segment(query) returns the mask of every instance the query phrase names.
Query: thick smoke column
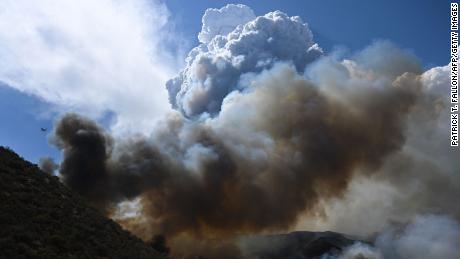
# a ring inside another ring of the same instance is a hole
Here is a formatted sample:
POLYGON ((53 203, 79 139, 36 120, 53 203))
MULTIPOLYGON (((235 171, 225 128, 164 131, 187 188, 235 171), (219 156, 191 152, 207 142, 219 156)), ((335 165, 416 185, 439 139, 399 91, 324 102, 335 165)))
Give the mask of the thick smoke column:
POLYGON ((168 238, 186 235, 205 238, 230 237, 240 234, 290 229, 302 215, 317 215, 329 199, 342 198, 355 176, 365 177, 378 175, 386 169, 388 159, 398 155, 410 138, 412 122, 427 123, 436 118, 436 114, 424 121, 417 121, 415 115, 437 104, 436 93, 427 94, 418 62, 414 57, 387 42, 378 42, 348 59, 340 61, 323 55, 319 47, 313 42, 310 30, 298 17, 290 17, 278 11, 255 18, 249 8, 241 5, 230 5, 219 10, 209 10, 203 19, 203 30, 200 34, 201 45, 190 51, 185 69, 167 84, 172 106, 179 111, 164 118, 161 125, 148 137, 134 136, 115 139, 92 121, 74 114, 64 116, 56 125, 54 141, 63 152, 65 158, 59 169, 65 183, 85 196, 102 209, 112 211, 119 202, 137 198, 141 216, 121 221, 123 225, 147 239, 156 234, 165 234, 168 238), (215 20, 215 15, 231 16, 228 12, 237 12, 241 20, 226 20, 221 24, 207 24, 215 20))
POLYGON ((105 206, 107 199, 111 199, 110 195, 107 191, 111 187, 109 181, 109 176, 107 170, 106 161, 108 158, 112 143, 112 139, 94 122, 88 119, 80 117, 75 114, 67 114, 55 128, 55 135, 52 140, 55 145, 63 151, 64 159, 60 167, 60 172, 65 183, 73 189, 78 190, 79 193, 87 197, 93 202, 100 206, 105 206))
POLYGON ((60 174, 67 185, 89 199, 97 206, 103 209, 108 209, 113 205, 120 201, 137 197, 145 189, 145 185, 152 186, 161 182, 161 172, 166 171, 163 167, 167 160, 154 148, 142 140, 132 142, 124 141, 119 148, 127 151, 118 157, 114 158, 113 145, 114 139, 94 122, 76 114, 67 114, 56 124, 53 143, 63 151, 64 159, 60 166, 60 174))

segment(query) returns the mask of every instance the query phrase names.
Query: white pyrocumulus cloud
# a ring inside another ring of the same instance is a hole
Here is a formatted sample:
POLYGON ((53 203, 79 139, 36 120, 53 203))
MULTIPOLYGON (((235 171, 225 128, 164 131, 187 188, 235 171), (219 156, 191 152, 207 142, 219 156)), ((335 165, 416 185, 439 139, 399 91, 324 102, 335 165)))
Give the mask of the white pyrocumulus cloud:
POLYGON ((250 73, 258 73, 265 69, 271 68, 276 62, 283 61, 292 63, 298 71, 303 71, 306 65, 322 54, 322 50, 313 41, 313 37, 308 25, 301 20, 299 16, 290 17, 283 12, 277 11, 255 18, 250 8, 243 5, 228 5, 220 9, 208 9, 203 18, 203 28, 199 35, 202 44, 191 50, 186 61, 186 66, 178 76, 168 81, 167 85, 170 101, 173 107, 179 109, 186 117, 195 117, 209 114, 213 116, 220 111, 223 99, 231 92, 235 90, 244 90, 250 83, 245 80, 250 73))
POLYGON ((213 8, 207 9, 202 19, 202 29, 197 38, 203 43, 207 43, 211 41, 215 36, 220 35, 226 35, 235 29, 239 25, 244 24, 256 18, 256 17, 252 9, 247 6, 239 4, 238 5, 230 4, 220 9, 213 8))
POLYGON ((174 60, 163 47, 170 38, 168 27, 168 11, 165 5, 156 1, 139 0, 127 1, 106 0, 56 1, 6 0, 0 2, 0 80, 9 86, 28 94, 32 94, 53 105, 60 111, 65 110, 78 111, 96 118, 109 111, 116 115, 116 123, 114 127, 120 129, 132 129, 136 124, 136 130, 148 129, 156 118, 169 109, 164 83, 173 74, 174 60))

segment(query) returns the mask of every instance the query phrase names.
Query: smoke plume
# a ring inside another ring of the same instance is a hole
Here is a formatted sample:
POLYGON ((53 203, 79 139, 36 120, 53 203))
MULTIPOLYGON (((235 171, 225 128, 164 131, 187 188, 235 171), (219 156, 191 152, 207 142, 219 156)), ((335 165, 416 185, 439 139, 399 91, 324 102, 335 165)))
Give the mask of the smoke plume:
MULTIPOLYGON (((118 219, 123 225, 147 240, 157 233, 178 240, 231 238, 241 234, 272 232, 291 229, 304 218, 322 220, 324 226, 340 229, 339 219, 351 220, 346 214, 341 214, 353 195, 356 179, 371 179, 375 182, 389 184, 397 194, 406 189, 409 193, 385 213, 399 214, 398 220, 407 220, 419 213, 424 205, 434 205, 431 194, 439 188, 432 185, 449 186, 437 213, 451 213, 459 217, 458 208, 450 208, 451 195, 458 194, 459 187, 446 182, 451 172, 451 152, 445 160, 448 165, 433 164, 424 151, 414 152, 418 148, 443 148, 432 144, 438 139, 438 120, 445 111, 445 101, 430 83, 436 76, 423 72, 414 56, 388 42, 377 42, 360 52, 342 60, 325 55, 313 41, 311 32, 299 17, 290 17, 278 11, 255 18, 248 6, 230 5, 221 9, 208 10, 203 20, 203 30, 200 34, 201 45, 191 50, 184 70, 167 83, 171 105, 177 110, 164 117, 150 136, 127 136, 115 138, 91 120, 76 114, 65 115, 56 123, 53 141, 63 151, 64 159, 59 170, 64 182, 107 213, 115 213, 120 202, 137 201, 135 216, 118 219), (417 185, 426 187, 430 195, 418 196, 412 206, 406 207, 420 192, 412 184, 412 178, 417 185), (238 13, 240 19, 224 19, 221 24, 214 24, 217 16, 232 17, 232 12, 238 13), (434 135, 425 135, 430 127, 434 135)), ((225 251, 229 254, 237 253, 231 244, 207 242, 206 251, 213 256, 212 251, 225 251)), ((379 223, 368 229, 379 232, 378 224, 387 224, 393 215, 381 214, 379 223)), ((183 249, 201 249, 198 241, 189 246, 185 242, 174 242, 183 249)), ((372 191, 366 190, 358 199, 372 198, 372 191)))
POLYGON ((68 185, 98 202, 116 202, 123 198, 132 198, 142 194, 146 212, 152 215, 153 224, 165 233, 219 231, 259 231, 267 228, 282 229, 291 226, 299 214, 315 206, 319 197, 336 197, 343 193, 355 169, 378 169, 387 155, 399 149, 404 141, 405 120, 410 109, 415 105, 420 89, 412 75, 404 75, 391 85, 380 88, 343 89, 341 101, 330 97, 326 91, 298 75, 294 67, 283 63, 254 77, 250 92, 234 93, 225 100, 219 117, 202 122, 186 121, 178 116, 166 119, 164 128, 149 139, 122 140, 112 148, 112 139, 99 127, 86 119, 73 115, 65 116, 56 127, 56 136, 59 147, 63 149, 65 158, 61 168, 61 173, 68 185))
POLYGON ((39 168, 43 171, 49 174, 53 175, 55 171, 59 168, 59 165, 50 157, 41 157, 39 161, 39 168))

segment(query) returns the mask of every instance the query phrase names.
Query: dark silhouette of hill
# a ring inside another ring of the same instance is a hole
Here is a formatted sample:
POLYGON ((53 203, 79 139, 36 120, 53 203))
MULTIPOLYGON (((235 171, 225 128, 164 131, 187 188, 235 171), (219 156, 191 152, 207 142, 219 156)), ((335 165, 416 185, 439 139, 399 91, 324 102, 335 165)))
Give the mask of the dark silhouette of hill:
POLYGON ((35 165, 27 162, 8 148, 0 147, 0 258, 140 258, 162 258, 159 253, 139 239, 123 229, 115 222, 105 217, 98 211, 87 204, 81 197, 70 190, 60 182, 58 178, 43 172, 35 165))

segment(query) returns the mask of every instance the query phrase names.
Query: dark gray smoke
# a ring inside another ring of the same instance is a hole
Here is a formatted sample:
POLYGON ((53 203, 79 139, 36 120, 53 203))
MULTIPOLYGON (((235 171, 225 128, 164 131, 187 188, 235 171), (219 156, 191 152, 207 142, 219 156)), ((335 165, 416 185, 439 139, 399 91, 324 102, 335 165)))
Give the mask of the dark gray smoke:
POLYGON ((109 157, 112 146, 112 138, 107 134, 94 122, 88 119, 79 116, 75 114, 67 114, 55 127, 54 137, 52 140, 55 145, 63 151, 64 159, 61 164, 60 169, 60 173, 65 183, 70 187, 100 206, 105 206, 108 200, 112 200, 112 196, 109 190, 112 189, 108 172, 106 161, 109 157))
POLYGON ((93 121, 76 114, 67 114, 56 124, 53 143, 63 151, 64 159, 60 167, 60 173, 64 182, 70 187, 86 197, 97 206, 105 210, 120 201, 137 197, 146 189, 161 183, 162 175, 166 170, 166 158, 145 140, 123 141, 119 148, 127 151, 116 157, 116 161, 112 161, 114 141, 112 137, 93 121))

